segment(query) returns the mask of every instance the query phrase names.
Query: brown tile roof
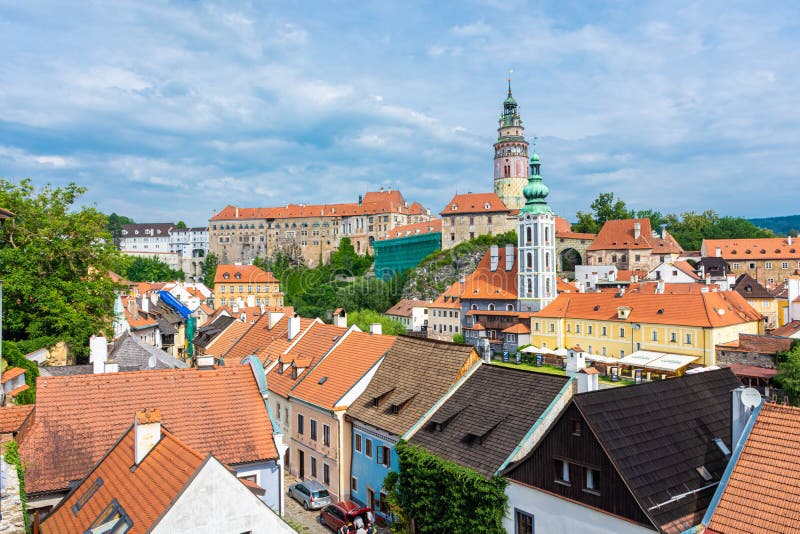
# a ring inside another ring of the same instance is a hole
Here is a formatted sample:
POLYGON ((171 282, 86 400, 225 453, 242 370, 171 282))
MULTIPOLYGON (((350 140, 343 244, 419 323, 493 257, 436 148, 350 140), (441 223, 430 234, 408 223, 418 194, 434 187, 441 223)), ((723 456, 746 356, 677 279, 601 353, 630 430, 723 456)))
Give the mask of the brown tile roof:
POLYGON ((338 401, 363 377, 366 372, 376 364, 394 342, 397 337, 385 335, 375 335, 364 332, 350 331, 341 343, 314 367, 306 373, 306 377, 290 393, 291 397, 297 398, 326 409, 334 409, 338 401))
POLYGON ((4 407, 0 408, 0 433, 13 433, 17 432, 31 413, 35 405, 9 405, 4 407))
POLYGON ((738 276, 734 285, 732 288, 746 298, 771 299, 776 298, 766 288, 748 274, 745 273, 738 276))
POLYGON ((149 532, 152 526, 171 505, 204 462, 204 457, 162 427, 161 439, 133 470, 135 431, 133 424, 75 489, 52 511, 40 525, 41 534, 73 532, 86 532, 114 498, 132 521, 132 526, 127 532, 131 534, 149 532), (73 508, 99 478, 103 483, 78 511, 74 513, 73 508))
POLYGON ((433 220, 410 224, 396 227, 381 236, 381 239, 394 239, 429 233, 442 232, 442 219, 431 219, 433 220))
POLYGON ((787 237, 780 238, 736 239, 707 239, 702 242, 701 250, 704 256, 716 256, 716 249, 721 248, 721 257, 729 261, 740 261, 750 259, 771 259, 775 260, 790 259, 800 259, 800 245, 793 237, 791 245, 787 237))
POLYGON ((766 379, 771 379, 778 373, 777 369, 767 368, 741 364, 733 364, 728 367, 737 376, 766 379))
POLYGON ((228 365, 213 370, 177 369, 39 378, 37 382, 37 400, 33 415, 21 431, 20 455, 26 466, 26 488, 30 494, 65 490, 70 482, 81 479, 92 465, 111 447, 115 439, 131 422, 131 414, 145 406, 160 407, 166 426, 179 435, 192 447, 204 454, 210 452, 227 465, 262 461, 279 457, 272 438, 272 429, 264 402, 249 365, 228 365))
POLYGON ((288 397, 291 389, 302 380, 310 368, 318 362, 341 338, 348 329, 319 322, 315 322, 303 333, 299 339, 281 353, 274 354, 275 357, 280 359, 278 365, 274 366, 267 376, 268 388, 273 392, 284 397, 288 397), (281 372, 282 362, 290 366, 293 362, 299 368, 306 369, 293 378, 291 367, 281 372))
POLYGON ((762 320, 762 316, 737 293, 732 291, 722 292, 698 292, 679 294, 659 294, 627 291, 619 298, 616 292, 562 293, 550 304, 542 310, 533 314, 534 318, 551 318, 556 317, 603 320, 610 321, 712 327, 726 326, 762 320), (618 319, 618 309, 621 305, 632 309, 627 319, 618 319))
POLYGON ((429 305, 430 301, 425 301, 410 299, 402 299, 384 313, 390 315, 406 317, 412 317, 412 309, 415 307, 424 307, 429 305))
POLYGON ((472 346, 440 341, 400 336, 390 348, 366 389, 353 403, 348 410, 348 416, 400 436, 406 433, 449 389, 466 371, 481 360, 472 346))
POLYGON ((647 217, 642 219, 607 220, 593 242, 588 248, 589 251, 608 250, 640 250, 652 249, 653 254, 679 253, 684 250, 667 231, 665 239, 653 236, 650 221, 647 217), (634 225, 637 220, 640 224, 640 237, 635 240, 634 225))
POLYGON ((796 454, 800 446, 800 408, 767 403, 763 405, 732 471, 708 526, 712 530, 721 534, 744 533, 795 533, 800 531, 800 455, 796 454))
POLYGON ((461 295, 462 299, 514 300, 516 300, 518 294, 517 263, 516 247, 511 247, 511 254, 513 258, 512 270, 505 270, 506 247, 498 247, 498 265, 495 271, 491 271, 491 249, 486 252, 473 273, 466 277, 464 289, 461 295))
POLYGON ((790 322, 772 331, 770 335, 777 336, 784 336, 788 337, 793 335, 800 331, 800 320, 790 322))
POLYGON ((227 284, 266 283, 277 283, 278 279, 274 276, 272 272, 267 272, 254 265, 243 265, 219 264, 217 268, 214 280, 215 284, 227 284))
POLYGON ((793 339, 779 336, 769 335, 760 335, 742 334, 740 333, 738 339, 730 342, 717 345, 717 347, 728 351, 747 352, 754 352, 768 354, 774 354, 785 351, 790 350, 793 339))
POLYGON ((440 213, 443 216, 476 213, 509 213, 510 211, 496 194, 492 193, 476 193, 458 194, 444 207, 440 213))
POLYGON ((409 440, 410 444, 424 447, 440 457, 473 469, 486 476, 492 476, 501 466, 556 397, 569 379, 565 377, 490 365, 482 365, 467 378, 446 402, 439 407, 426 424, 409 440))

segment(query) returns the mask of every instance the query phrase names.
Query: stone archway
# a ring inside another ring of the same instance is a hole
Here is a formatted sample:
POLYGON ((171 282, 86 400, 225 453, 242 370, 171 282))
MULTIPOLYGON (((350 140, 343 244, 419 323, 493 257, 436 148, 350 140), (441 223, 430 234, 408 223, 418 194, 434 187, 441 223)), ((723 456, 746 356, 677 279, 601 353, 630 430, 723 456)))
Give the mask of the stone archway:
POLYGON ((575 265, 582 265, 584 262, 580 252, 574 248, 570 247, 561 250, 559 254, 560 266, 559 272, 566 274, 571 274, 574 278, 575 265))

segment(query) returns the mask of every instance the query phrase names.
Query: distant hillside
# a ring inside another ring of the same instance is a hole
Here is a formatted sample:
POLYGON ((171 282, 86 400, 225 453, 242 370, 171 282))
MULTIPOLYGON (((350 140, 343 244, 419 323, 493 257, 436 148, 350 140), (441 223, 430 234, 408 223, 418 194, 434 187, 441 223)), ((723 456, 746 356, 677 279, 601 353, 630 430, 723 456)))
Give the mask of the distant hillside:
POLYGON ((791 230, 800 231, 800 215, 787 216, 749 219, 749 221, 759 227, 768 229, 777 235, 786 236, 791 230))

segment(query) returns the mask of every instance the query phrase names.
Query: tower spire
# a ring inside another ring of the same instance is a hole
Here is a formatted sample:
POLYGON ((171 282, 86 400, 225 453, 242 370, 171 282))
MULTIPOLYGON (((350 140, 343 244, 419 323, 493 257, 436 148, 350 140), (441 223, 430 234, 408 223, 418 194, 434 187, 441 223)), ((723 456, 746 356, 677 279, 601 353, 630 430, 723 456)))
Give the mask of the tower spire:
POLYGON ((507 77, 508 85, 508 98, 511 98, 512 96, 511 85, 511 74, 513 73, 513 69, 509 69, 508 74, 508 79, 507 77))

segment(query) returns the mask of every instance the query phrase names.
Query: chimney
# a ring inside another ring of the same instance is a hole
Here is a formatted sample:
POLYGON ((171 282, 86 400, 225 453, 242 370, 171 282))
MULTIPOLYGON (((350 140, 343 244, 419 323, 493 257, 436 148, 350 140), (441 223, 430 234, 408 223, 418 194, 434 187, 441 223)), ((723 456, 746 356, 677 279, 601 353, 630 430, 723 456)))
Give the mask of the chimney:
POLYGON ((566 366, 566 374, 570 377, 576 376, 579 371, 586 368, 585 354, 582 348, 578 345, 568 351, 566 366))
POLYGON ((490 245, 490 271, 494 272, 497 271, 499 260, 499 250, 497 245, 490 245))
POLYGON ((93 374, 101 374, 105 372, 105 369, 108 358, 108 350, 107 339, 103 336, 96 336, 92 335, 90 339, 90 361, 93 365, 93 374))
POLYGON ((135 441, 134 446, 135 465, 139 465, 146 456, 159 442, 161 435, 161 414, 159 409, 148 410, 144 408, 136 413, 134 425, 134 437, 135 441))
POLYGON ((747 388, 743 386, 732 390, 731 421, 731 449, 735 449, 753 412, 755 407, 761 404, 762 399, 758 391, 753 388, 747 388))
POLYGON ((658 294, 663 294, 665 289, 665 285, 663 280, 658 280, 657 285, 655 293, 658 294))
POLYGON ((345 309, 341 308, 334 312, 333 322, 335 326, 343 328, 347 328, 347 313, 345 309))
POLYGON ((288 331, 287 329, 288 340, 292 340, 299 334, 300 326, 300 319, 299 315, 295 314, 288 319, 288 331))
POLYGON ((711 283, 711 277, 710 273, 705 275, 705 282, 706 286, 709 286, 711 283))
POLYGON ((634 233, 634 239, 637 240, 640 238, 641 234, 641 225, 639 221, 634 221, 633 227, 634 233))
POLYGON ((577 388, 577 393, 584 393, 598 390, 598 383, 599 371, 593 367, 579 369, 576 374, 577 388))
POLYGON ((789 246, 791 246, 793 242, 793 239, 791 235, 788 235, 787 238, 787 242, 789 246))
POLYGON ((661 237, 662 239, 666 239, 666 224, 661 223, 661 237))
POLYGON ((380 323, 371 323, 370 326, 370 335, 381 335, 382 333, 382 324, 380 323))
POLYGON ((144 313, 149 313, 149 299, 147 296, 143 296, 141 300, 141 311, 144 313))
POLYGON ((238 219, 239 217, 239 209, 237 206, 235 209, 235 218, 238 219))
POLYGON ((718 257, 722 257, 721 251, 721 247, 716 247, 715 250, 715 256, 718 257))
POLYGON ((235 314, 238 313, 239 308, 238 303, 238 299, 237 299, 232 303, 231 307, 231 311, 235 314))

